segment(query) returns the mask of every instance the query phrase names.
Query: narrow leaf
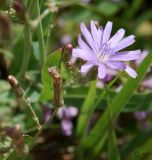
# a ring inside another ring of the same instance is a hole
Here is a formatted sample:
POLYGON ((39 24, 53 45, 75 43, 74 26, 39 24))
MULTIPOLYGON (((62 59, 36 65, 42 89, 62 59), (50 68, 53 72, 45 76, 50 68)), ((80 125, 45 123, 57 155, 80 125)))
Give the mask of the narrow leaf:
POLYGON ((80 136, 81 134, 81 137, 84 133, 86 129, 90 115, 92 112, 93 105, 96 97, 96 81, 92 81, 90 85, 90 88, 89 88, 87 96, 82 106, 78 120, 77 127, 77 135, 80 136))
MULTIPOLYGON (((145 73, 146 75, 147 70, 151 64, 152 60, 152 54, 149 54, 144 60, 139 67, 137 73, 138 71, 138 77, 135 79, 130 78, 128 81, 117 95, 113 98, 111 103, 110 106, 112 114, 112 118, 113 120, 117 118, 117 117, 124 108, 128 101, 131 97, 141 81, 144 77, 145 73)), ((83 144, 85 147, 90 148, 90 147, 95 148, 96 145, 107 131, 108 125, 108 114, 107 110, 106 110, 102 117, 99 119, 95 126, 92 130, 89 136, 84 139, 83 144)), ((97 153, 99 153, 101 149, 102 148, 99 148, 97 153)))

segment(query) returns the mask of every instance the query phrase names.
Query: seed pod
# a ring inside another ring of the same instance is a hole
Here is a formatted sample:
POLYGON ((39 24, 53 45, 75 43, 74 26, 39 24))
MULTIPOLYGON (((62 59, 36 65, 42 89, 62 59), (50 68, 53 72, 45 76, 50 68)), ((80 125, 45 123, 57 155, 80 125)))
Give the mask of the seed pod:
POLYGON ((20 86, 18 81, 14 76, 10 75, 8 77, 8 81, 12 88, 15 93, 16 97, 22 97, 23 96, 23 92, 21 87, 20 86))
POLYGON ((63 55, 62 56, 63 61, 67 64, 70 60, 71 59, 72 51, 73 46, 70 44, 68 44, 64 46, 62 50, 63 55))
POLYGON ((63 106, 64 102, 62 95, 62 79, 59 74, 56 68, 57 67, 50 67, 52 68, 48 68, 48 71, 51 77, 52 77, 53 83, 53 103, 54 107, 60 108, 59 107, 63 106))

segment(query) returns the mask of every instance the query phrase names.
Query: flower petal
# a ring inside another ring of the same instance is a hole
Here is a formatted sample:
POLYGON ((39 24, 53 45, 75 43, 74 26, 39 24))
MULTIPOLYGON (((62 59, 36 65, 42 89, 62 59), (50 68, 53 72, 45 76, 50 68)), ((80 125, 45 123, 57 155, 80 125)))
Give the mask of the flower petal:
POLYGON ((64 113, 66 109, 64 105, 63 107, 60 107, 57 112, 57 115, 59 119, 65 118, 64 117, 64 113))
POLYGON ((106 66, 104 64, 100 64, 98 67, 98 78, 101 79, 105 78, 106 76, 106 66))
POLYGON ((108 44, 109 42, 112 48, 116 46, 118 42, 122 39, 125 33, 125 30, 121 28, 122 29, 119 29, 109 41, 108 44))
POLYGON ((102 40, 102 44, 107 43, 110 37, 110 36, 112 29, 112 22, 110 22, 108 21, 104 29, 103 34, 102 40))
POLYGON ((83 59, 88 61, 92 61, 95 60, 95 56, 91 53, 86 50, 78 48, 74 48, 72 51, 72 56, 75 57, 83 59))
POLYGON ((133 51, 119 52, 113 55, 112 54, 111 60, 116 61, 126 61, 135 60, 139 58, 140 56, 141 51, 139 50, 135 50, 133 51))
POLYGON ((125 70, 126 68, 126 67, 125 63, 121 62, 109 61, 107 61, 106 64, 109 68, 116 70, 125 70))
POLYGON ((91 20, 90 24, 91 28, 91 32, 93 39, 98 46, 98 49, 100 49, 100 41, 101 37, 99 36, 98 31, 95 25, 94 21, 91 20))
POLYGON ((135 36, 131 35, 132 36, 129 36, 123 39, 118 43, 117 44, 117 45, 114 50, 116 52, 129 46, 135 42, 135 38, 134 40, 135 36))
POLYGON ((125 70, 132 78, 136 78, 137 77, 137 73, 130 67, 128 66, 127 65, 125 70))
POLYGON ((64 134, 67 136, 68 136, 72 135, 72 131, 73 127, 72 121, 68 119, 63 119, 61 122, 61 126, 64 134))
POLYGON ((144 59, 148 54, 149 52, 147 50, 143 50, 140 55, 139 60, 138 58, 135 62, 136 65, 139 65, 144 59))
POLYGON ((84 75, 88 74, 86 73, 95 65, 92 63, 87 63, 83 65, 82 64, 80 72, 84 75))
POLYGON ((98 47, 96 43, 94 41, 90 33, 84 23, 81 23, 80 27, 82 34, 87 42, 94 51, 97 51, 98 47))
POLYGON ((76 107, 70 106, 71 107, 67 107, 67 118, 71 118, 75 117, 78 113, 78 109, 76 107))
POLYGON ((78 43, 81 49, 84 49, 88 51, 88 52, 92 52, 91 48, 82 40, 81 35, 79 35, 78 38, 78 43))

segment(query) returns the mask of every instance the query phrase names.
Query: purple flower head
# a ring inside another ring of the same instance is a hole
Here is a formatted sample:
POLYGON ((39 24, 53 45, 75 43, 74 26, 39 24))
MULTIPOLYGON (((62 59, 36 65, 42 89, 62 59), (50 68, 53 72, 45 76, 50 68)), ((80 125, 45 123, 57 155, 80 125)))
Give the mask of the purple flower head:
POLYGON ((61 125, 64 135, 69 136, 72 134, 73 125, 72 120, 72 118, 76 116, 78 113, 78 109, 76 107, 70 106, 72 107, 66 107, 64 106, 60 108, 59 109, 57 113, 58 118, 61 120, 61 125))
POLYGON ((89 32, 84 23, 81 23, 80 28, 82 33, 83 39, 82 38, 80 34, 78 37, 78 41, 79 47, 73 49, 72 54, 75 57, 80 58, 86 61, 86 63, 85 64, 81 66, 81 70, 80 72, 84 75, 88 74, 87 73, 92 67, 97 66, 98 68, 98 78, 101 79, 105 78, 106 76, 107 71, 107 67, 113 70, 125 70, 131 77, 136 78, 137 74, 133 69, 125 64, 124 61, 128 61, 135 60, 139 58, 141 52, 140 50, 126 51, 120 51, 123 49, 129 46, 135 42, 135 36, 131 35, 125 38, 123 38, 125 33, 125 29, 120 29, 110 38, 111 33, 112 29, 112 22, 107 22, 107 23, 104 29, 101 27, 97 28, 95 25, 94 21, 91 20, 90 25, 91 31, 89 32))

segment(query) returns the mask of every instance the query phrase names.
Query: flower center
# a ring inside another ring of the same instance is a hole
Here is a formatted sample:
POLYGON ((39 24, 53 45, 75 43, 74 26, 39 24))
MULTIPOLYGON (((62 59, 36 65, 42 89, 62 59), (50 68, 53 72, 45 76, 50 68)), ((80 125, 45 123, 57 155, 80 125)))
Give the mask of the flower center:
POLYGON ((111 55, 113 50, 110 46, 110 44, 103 44, 102 47, 97 55, 97 58, 99 62, 104 63, 109 60, 110 56, 111 55))

